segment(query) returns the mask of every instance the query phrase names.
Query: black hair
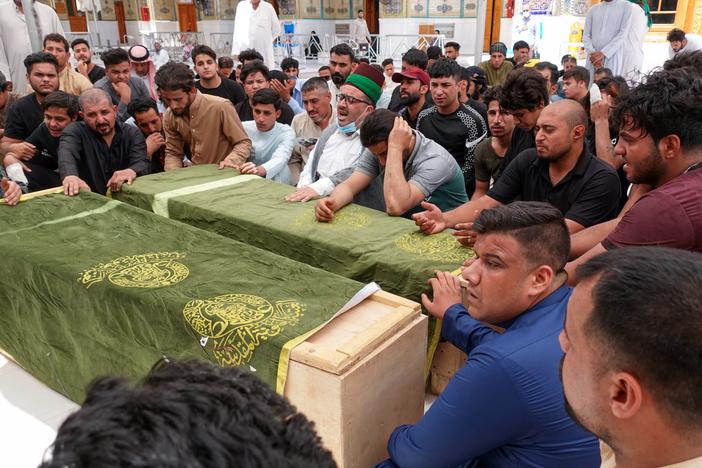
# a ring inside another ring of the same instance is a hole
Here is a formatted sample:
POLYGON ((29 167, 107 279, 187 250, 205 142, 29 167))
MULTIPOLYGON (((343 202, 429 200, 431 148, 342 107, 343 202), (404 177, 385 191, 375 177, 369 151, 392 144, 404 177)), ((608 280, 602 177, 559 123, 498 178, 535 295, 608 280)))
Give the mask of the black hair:
POLYGON ((381 64, 384 69, 387 65, 394 64, 394 60, 391 58, 385 58, 381 63, 381 64))
POLYGON ((483 102, 487 108, 492 101, 497 101, 499 105, 502 95, 502 85, 497 85, 488 89, 485 93, 483 98, 483 102))
POLYGON ((702 78, 686 69, 678 69, 670 71, 658 71, 648 75, 644 81, 620 99, 612 114, 613 121, 620 127, 624 124, 630 124, 635 129, 640 129, 644 135, 650 135, 655 144, 668 135, 677 135, 684 150, 688 151, 702 147, 702 133, 699 128, 702 123, 702 78))
POLYGON ((358 58, 358 63, 365 63, 370 65, 370 60, 367 58, 361 57, 363 58, 358 58))
POLYGON ((34 65, 42 63, 49 63, 55 66, 57 71, 59 66, 57 60, 52 54, 44 52, 36 52, 28 55, 24 60, 24 65, 28 74, 30 74, 34 65))
POLYGON ((409 65, 417 67, 423 70, 427 70, 428 60, 427 54, 423 51, 413 47, 407 50, 402 56, 402 61, 409 65))
POLYGON ((129 57, 128 52, 121 48, 112 48, 102 53, 100 57, 104 64, 106 68, 110 66, 117 65, 125 62, 129 62, 129 57))
POLYGON ((682 250, 657 247, 632 247, 624 249, 614 249, 593 258, 576 270, 581 285, 586 279, 594 282, 591 294, 593 309, 582 331, 596 340, 590 345, 599 350, 602 365, 606 370, 625 371, 634 374, 654 397, 656 404, 666 412, 672 425, 678 428, 698 430, 702 429, 702 336, 702 254, 682 250))
POLYGON ((86 45, 87 48, 90 49, 90 45, 86 39, 82 38, 77 38, 72 41, 70 45, 71 49, 75 49, 76 46, 82 44, 86 45))
POLYGON ((499 233, 511 236, 516 239, 526 260, 534 267, 548 264, 555 273, 563 272, 570 254, 570 238, 563 214, 555 207, 545 202, 517 201, 507 205, 500 206, 491 209, 483 210, 473 225, 473 230, 479 234, 499 233))
POLYGON ((577 82, 584 82, 589 85, 590 78, 590 74, 588 70, 584 67, 580 66, 576 66, 571 69, 563 73, 563 80, 567 79, 572 78, 577 82))
POLYGON ((513 46, 513 51, 517 51, 517 50, 525 48, 530 49, 530 48, 529 44, 526 41, 520 40, 516 42, 515 42, 513 46))
POLYGON ((194 62, 197 55, 206 55, 210 57, 215 61, 217 60, 216 52, 210 47, 206 45, 197 45, 192 49, 191 54, 191 58, 194 62))
POLYGON ((263 56, 259 52, 254 49, 247 49, 240 52, 238 57, 239 61, 243 64, 247 61, 253 61, 258 60, 263 62, 263 56))
POLYGON ((330 57, 332 53, 336 55, 349 56, 353 63, 355 56, 353 49, 349 45, 344 43, 340 43, 333 46, 330 50, 330 57))
POLYGON ((501 107, 507 110, 527 109, 530 111, 541 105, 547 105, 550 101, 548 92, 546 86, 546 79, 537 71, 532 68, 524 68, 514 72, 510 72, 503 86, 503 91, 502 98, 500 102, 501 107))
POLYGON ((378 71, 378 72, 382 74, 384 72, 383 68, 380 64, 374 63, 369 65, 378 71))
POLYGON ((281 109, 281 101, 280 97, 276 91, 270 88, 263 88, 255 92, 252 98, 252 106, 255 106, 257 104, 265 104, 263 105, 272 104, 276 111, 281 109))
POLYGON ((305 93, 310 91, 319 90, 329 91, 329 87, 327 82, 324 78, 318 77, 314 77, 307 79, 304 83, 301 88, 301 93, 305 93))
POLYGON ((606 91, 616 102, 623 96, 629 93, 630 89, 626 79, 620 76, 614 77, 605 77, 601 79, 596 83, 600 90, 606 91))
POLYGON ((270 70, 269 73, 269 81, 278 80, 281 84, 285 84, 285 82, 289 79, 288 75, 283 72, 284 71, 279 70, 275 69, 277 70, 270 70))
POLYGON ((328 70, 331 71, 331 69, 328 65, 324 65, 320 67, 319 66, 318 73, 324 70, 328 70))
POLYGON ((378 143, 387 141, 390 133, 394 125, 394 120, 397 114, 387 109, 380 108, 373 111, 365 117, 360 129, 360 136, 361 144, 367 148, 378 143))
POLYGON ((56 33, 51 33, 46 35, 43 39, 43 45, 42 43, 43 48, 46 48, 46 42, 53 42, 62 43, 64 46, 65 52, 69 53, 70 47, 69 43, 65 37, 60 34, 56 33))
POLYGON ((290 68, 294 68, 299 69, 299 61, 295 59, 292 57, 287 57, 282 60, 280 65, 282 70, 285 71, 290 68))
POLYGON ((611 69, 604 67, 600 67, 594 71, 594 75, 598 75, 599 74, 604 75, 603 78, 605 77, 612 78, 614 75, 611 69))
POLYGON ((549 82, 550 80, 551 85, 555 85, 558 83, 559 77, 558 69, 556 65, 546 61, 537 63, 534 67, 535 69, 540 71, 545 70, 550 70, 550 77, 549 82))
POLYGON ((240 75, 240 79, 242 83, 245 82, 246 78, 250 75, 259 72, 263 75, 266 81, 270 81, 270 73, 268 68, 262 62, 258 61, 250 62, 243 66, 240 75))
POLYGON ((187 93, 192 91, 195 86, 195 76, 191 69, 183 63, 169 62, 160 67, 155 76, 155 84, 157 89, 171 91, 182 90, 187 93))
POLYGON ((218 58, 217 62, 219 68, 234 68, 234 62, 232 58, 228 56, 223 56, 218 58))
POLYGON ((567 62, 571 61, 577 63, 577 59, 573 56, 570 54, 565 54, 561 59, 561 64, 563 65, 567 62))
POLYGON ((695 74, 699 77, 702 77, 702 51, 694 51, 681 54, 677 54, 671 59, 664 62, 663 69, 668 71, 682 68, 686 69, 690 72, 695 74))
POLYGON ((431 46, 427 48, 426 52, 428 59, 432 60, 436 60, 442 57, 443 53, 441 48, 437 46, 431 46))
POLYGON ((45 97, 42 103, 42 110, 45 111, 51 107, 55 107, 63 109, 66 109, 67 114, 70 118, 77 117, 79 110, 78 96, 61 91, 54 91, 45 97))
POLYGON ((146 112, 151 109, 155 111, 158 116, 159 113, 157 104, 151 97, 147 96, 141 96, 131 100, 127 107, 127 111, 131 117, 136 118, 136 114, 146 112))
POLYGON ((434 62, 429 68, 428 73, 431 78, 437 78, 452 77, 457 81, 455 82, 461 81, 462 67, 454 60, 444 57, 434 62))
POLYGON ((444 44, 444 48, 450 47, 458 51, 460 50, 460 44, 457 42, 453 41, 449 41, 444 44))
POLYGON ((667 41, 670 42, 678 41, 682 42, 686 37, 685 38, 686 32, 678 28, 674 28, 668 33, 667 37, 667 41))
POLYGON ((115 467, 133 468, 149 466, 162 468, 179 467, 278 467, 305 468, 310 466, 328 468, 336 466, 330 452, 324 448, 312 424, 283 397, 277 394, 254 375, 241 367, 221 367, 202 361, 164 363, 136 385, 131 385, 125 378, 101 377, 89 385, 85 401, 80 409, 68 417, 59 428, 50 459, 41 463, 40 468, 55 468, 67 466, 100 468, 115 467))

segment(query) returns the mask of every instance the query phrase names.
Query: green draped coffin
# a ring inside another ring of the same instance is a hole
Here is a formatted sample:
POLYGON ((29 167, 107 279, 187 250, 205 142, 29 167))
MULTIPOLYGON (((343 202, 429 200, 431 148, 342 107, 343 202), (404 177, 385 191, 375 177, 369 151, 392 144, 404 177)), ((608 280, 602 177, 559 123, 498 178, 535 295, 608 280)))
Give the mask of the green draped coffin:
POLYGON ((473 254, 472 250, 461 246, 449 232, 431 236, 423 235, 411 220, 388 216, 384 213, 357 205, 350 205, 337 213, 332 223, 318 223, 314 216, 315 201, 304 203, 285 202, 284 196, 293 191, 292 187, 250 175, 241 175, 230 169, 220 170, 213 166, 195 166, 190 168, 138 178, 113 197, 133 205, 304 263, 362 282, 375 281, 385 290, 412 300, 418 300, 434 270, 454 270, 473 254))
POLYGON ((38 379, 77 402, 82 401, 85 385, 96 376, 109 374, 143 376, 163 355, 178 358, 207 358, 221 365, 247 365, 275 389, 282 346, 329 320, 363 285, 359 282, 196 228, 90 193, 70 198, 60 194, 48 195, 21 202, 17 207, 0 206, 0 274, 3 282, 0 292, 0 347, 38 379))

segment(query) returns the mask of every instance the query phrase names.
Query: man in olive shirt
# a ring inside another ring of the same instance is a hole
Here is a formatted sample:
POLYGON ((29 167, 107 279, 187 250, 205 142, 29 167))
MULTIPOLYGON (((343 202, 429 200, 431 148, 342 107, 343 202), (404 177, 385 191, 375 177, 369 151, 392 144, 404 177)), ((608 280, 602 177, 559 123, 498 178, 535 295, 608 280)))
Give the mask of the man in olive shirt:
POLYGON ((163 101, 168 107, 163 119, 163 125, 166 137, 165 171, 182 167, 185 153, 184 148, 187 144, 191 152, 191 160, 193 164, 219 164, 219 168, 230 167, 237 168, 249 158, 252 145, 231 102, 220 97, 201 94, 195 87, 194 73, 184 64, 171 62, 161 67, 156 74, 156 85, 163 101))
POLYGON ((492 86, 500 85, 504 83, 509 73, 513 68, 513 64, 506 60, 506 56, 507 48, 505 44, 501 42, 496 42, 491 45, 489 50, 490 54, 490 59, 479 64, 478 66, 485 71, 489 87, 492 86))

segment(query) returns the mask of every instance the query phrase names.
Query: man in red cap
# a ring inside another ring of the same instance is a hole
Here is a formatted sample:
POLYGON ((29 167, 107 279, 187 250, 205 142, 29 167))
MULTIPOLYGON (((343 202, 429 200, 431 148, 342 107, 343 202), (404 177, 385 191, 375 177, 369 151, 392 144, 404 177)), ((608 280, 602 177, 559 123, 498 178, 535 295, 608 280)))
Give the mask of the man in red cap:
POLYGON ((427 72, 418 67, 412 66, 404 68, 401 72, 397 72, 392 75, 392 80, 396 83, 400 83, 400 99, 401 109, 399 112, 400 116, 407 122, 412 129, 416 129, 417 117, 421 111, 430 106, 426 101, 426 95, 429 90, 429 84, 430 80, 427 72))
POLYGON ((156 90, 155 81, 156 67, 152 60, 148 49, 141 45, 134 45, 128 50, 132 75, 142 81, 149 91, 149 95, 157 102, 159 102, 159 98, 156 90))

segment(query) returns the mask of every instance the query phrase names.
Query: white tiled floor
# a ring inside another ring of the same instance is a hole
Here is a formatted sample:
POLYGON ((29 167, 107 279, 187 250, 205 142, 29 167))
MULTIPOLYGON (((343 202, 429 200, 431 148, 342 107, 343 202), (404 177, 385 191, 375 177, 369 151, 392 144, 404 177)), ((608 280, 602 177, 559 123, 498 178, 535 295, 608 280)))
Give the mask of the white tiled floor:
POLYGON ((40 462, 45 449, 51 444, 62 421, 70 414, 78 408, 76 404, 50 389, 27 373, 16 364, 0 354, 0 467, 25 468, 35 468, 40 462))

